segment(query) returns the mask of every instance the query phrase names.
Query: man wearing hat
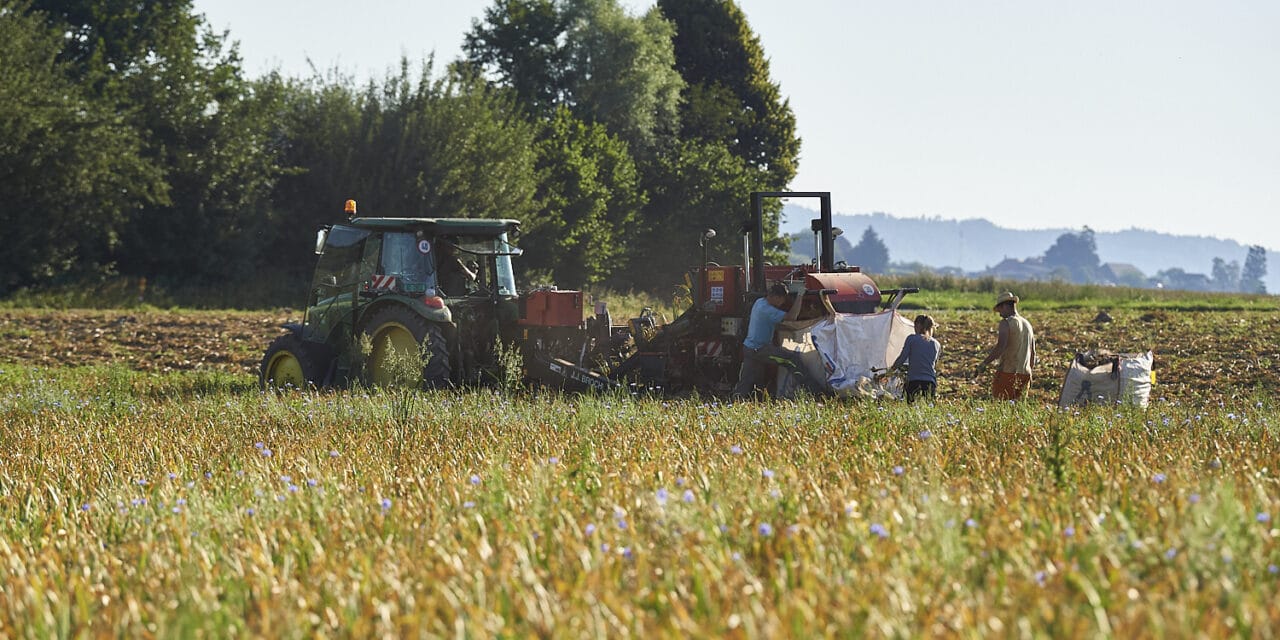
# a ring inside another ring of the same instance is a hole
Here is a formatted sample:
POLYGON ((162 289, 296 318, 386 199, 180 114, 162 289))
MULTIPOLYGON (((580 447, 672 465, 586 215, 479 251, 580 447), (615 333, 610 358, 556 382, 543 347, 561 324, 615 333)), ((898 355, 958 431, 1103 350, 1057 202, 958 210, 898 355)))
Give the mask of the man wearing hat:
POLYGON ((1011 292, 1006 291, 999 295, 993 308, 1002 318, 998 326, 998 341, 986 357, 977 367, 975 375, 981 375, 989 363, 998 362, 992 385, 993 396, 999 400, 1015 400, 1022 397, 1030 385, 1032 369, 1036 360, 1034 331, 1030 323, 1017 312, 1019 298, 1011 292))

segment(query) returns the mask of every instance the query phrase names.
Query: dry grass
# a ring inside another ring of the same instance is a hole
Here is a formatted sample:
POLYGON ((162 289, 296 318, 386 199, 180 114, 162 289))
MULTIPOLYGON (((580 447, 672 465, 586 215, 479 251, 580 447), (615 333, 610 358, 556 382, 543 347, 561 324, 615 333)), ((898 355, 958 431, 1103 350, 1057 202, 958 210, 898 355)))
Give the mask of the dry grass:
POLYGON ((866 404, 720 404, 616 397, 496 396, 486 392, 417 394, 398 400, 356 393, 260 395, 246 375, 175 373, 162 376, 112 368, 45 370, 6 366, 0 380, 0 636, 106 635, 180 637, 355 635, 667 636, 1036 635, 1044 636, 1271 635, 1280 627, 1280 554, 1277 409, 1269 400, 1241 399, 1234 404, 1159 402, 1146 412, 1122 407, 1063 412, 1041 406, 946 400, 934 407, 866 404), (389 408, 403 400, 408 414, 389 408))

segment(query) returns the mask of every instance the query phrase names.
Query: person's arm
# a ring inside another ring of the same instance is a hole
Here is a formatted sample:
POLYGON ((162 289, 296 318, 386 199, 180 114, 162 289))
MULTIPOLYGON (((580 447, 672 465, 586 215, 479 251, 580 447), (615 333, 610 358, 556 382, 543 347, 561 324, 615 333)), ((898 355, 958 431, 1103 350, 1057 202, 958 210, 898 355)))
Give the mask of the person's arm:
POLYGON ((908 361, 912 343, 911 337, 908 337, 904 344, 900 353, 893 363, 889 368, 891 369, 895 369, 901 366, 908 361))
POLYGON ((1031 367, 1034 368, 1037 363, 1037 354, 1035 346, 1035 338, 1033 333, 1030 339, 1030 351, 1031 367))
POLYGON ((803 301, 803 295, 796 295, 791 305, 783 319, 783 321, 792 321, 797 319, 800 313, 803 301))
POLYGON ((997 343, 990 351, 984 360, 980 363, 979 367, 984 367, 999 358, 1008 346, 1008 330, 1007 323, 1002 320, 999 325, 997 343))

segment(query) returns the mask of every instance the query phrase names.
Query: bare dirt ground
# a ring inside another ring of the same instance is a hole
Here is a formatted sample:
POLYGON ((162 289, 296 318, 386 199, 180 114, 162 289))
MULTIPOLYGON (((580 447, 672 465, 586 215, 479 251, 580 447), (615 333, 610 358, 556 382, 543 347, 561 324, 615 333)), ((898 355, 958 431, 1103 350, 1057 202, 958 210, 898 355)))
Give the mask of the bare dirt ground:
MULTIPOLYGON (((1026 312, 1037 333, 1040 360, 1034 385, 1036 395, 1055 400, 1067 365, 1076 352, 1100 347, 1119 352, 1154 351, 1157 382, 1154 398, 1233 397, 1259 390, 1280 392, 1280 312, 1229 312, 1117 311, 1109 323, 1093 323, 1097 309, 1026 312)), ((30 310, 0 310, 0 362, 57 367, 117 363, 142 371, 214 370, 256 376, 261 354, 272 339, 281 333, 280 323, 301 321, 301 313, 288 310, 249 312, 238 311, 30 310)), ((987 379, 972 379, 972 368, 995 340, 996 314, 983 311, 944 311, 932 313, 940 324, 935 336, 943 343, 940 390, 947 395, 982 397, 987 379)))

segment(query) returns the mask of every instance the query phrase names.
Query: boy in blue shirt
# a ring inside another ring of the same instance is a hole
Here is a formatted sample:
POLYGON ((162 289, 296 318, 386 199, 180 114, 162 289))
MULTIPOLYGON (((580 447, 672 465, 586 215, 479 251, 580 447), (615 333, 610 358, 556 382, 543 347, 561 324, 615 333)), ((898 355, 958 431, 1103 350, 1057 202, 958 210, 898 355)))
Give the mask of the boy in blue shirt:
MULTIPOLYGON (((751 396, 764 381, 768 365, 774 364, 772 359, 779 358, 790 362, 800 376, 800 382, 816 395, 823 393, 822 387, 805 375, 798 352, 774 345, 774 333, 778 323, 788 316, 786 309, 789 293, 785 285, 776 283, 771 285, 765 297, 759 299, 754 303, 749 318, 747 334, 743 342, 744 356, 739 375, 739 380, 733 391, 733 398, 739 399, 751 396)), ((793 309, 798 313, 798 303, 793 309)))
POLYGON ((940 357, 941 349, 940 343, 931 336, 935 323, 931 316, 920 314, 914 320, 915 333, 906 339, 901 353, 894 362, 891 368, 907 367, 907 382, 905 391, 906 399, 910 403, 922 395, 926 395, 932 400, 936 395, 936 365, 940 357))

